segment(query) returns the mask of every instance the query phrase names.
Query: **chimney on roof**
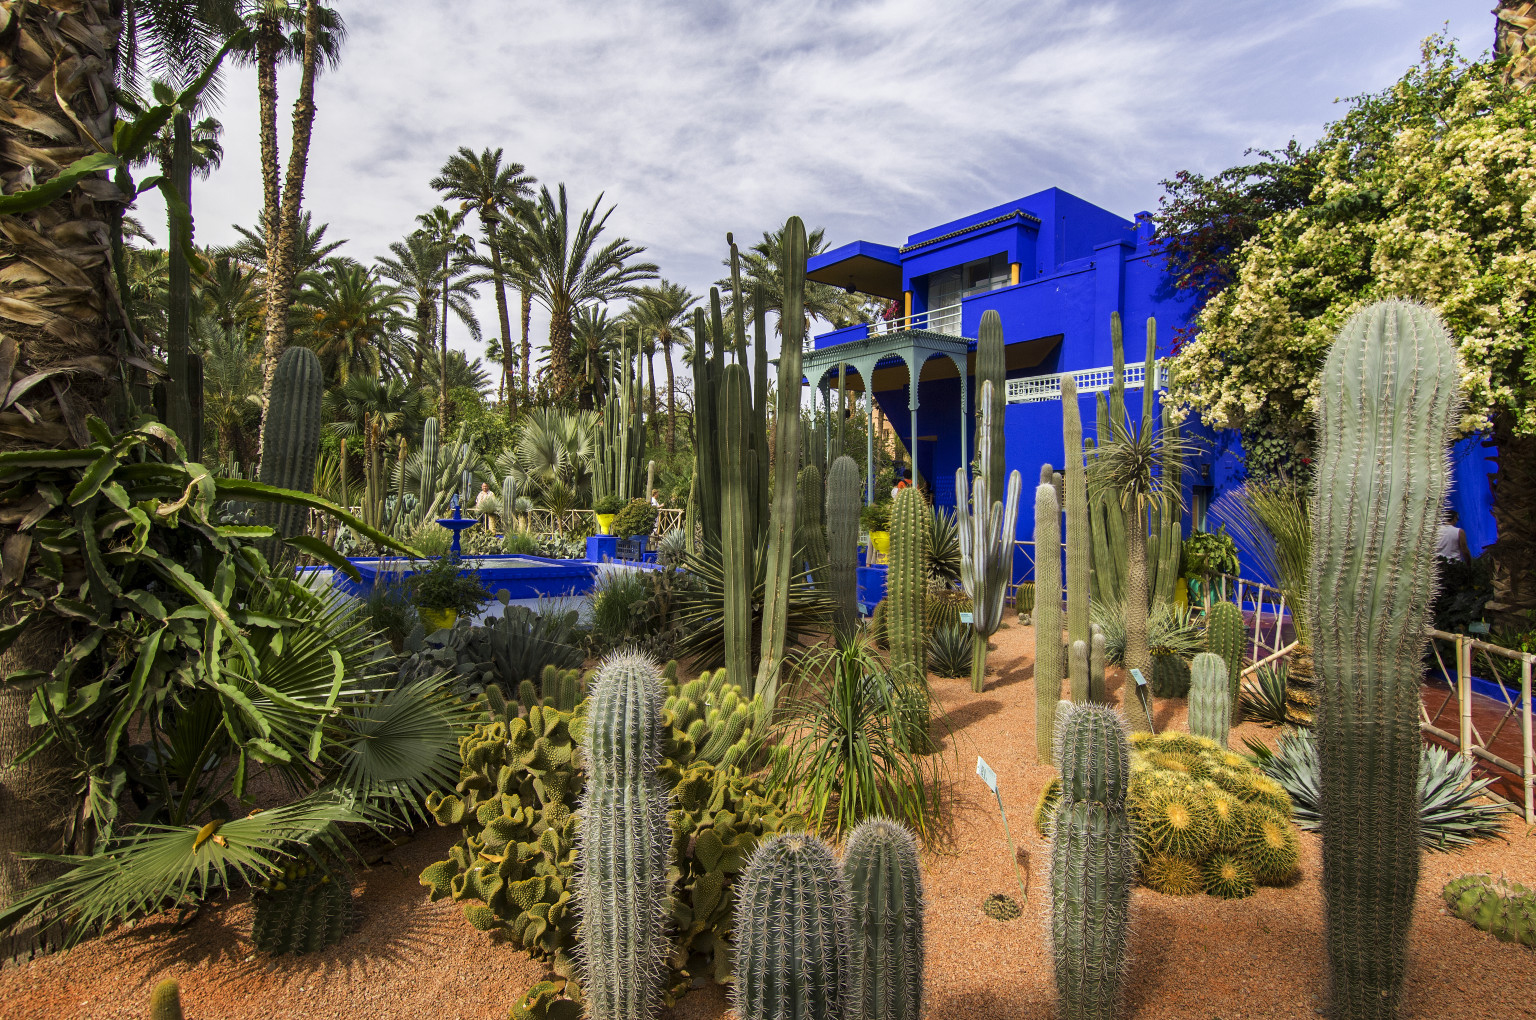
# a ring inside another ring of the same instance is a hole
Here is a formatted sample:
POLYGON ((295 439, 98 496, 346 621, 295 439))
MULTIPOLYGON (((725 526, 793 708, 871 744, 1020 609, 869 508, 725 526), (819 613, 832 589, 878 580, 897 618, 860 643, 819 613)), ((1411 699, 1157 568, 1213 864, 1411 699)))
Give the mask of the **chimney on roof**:
POLYGON ((1149 246, 1155 232, 1155 225, 1150 211, 1141 211, 1134 214, 1135 226, 1134 230, 1137 248, 1149 246))

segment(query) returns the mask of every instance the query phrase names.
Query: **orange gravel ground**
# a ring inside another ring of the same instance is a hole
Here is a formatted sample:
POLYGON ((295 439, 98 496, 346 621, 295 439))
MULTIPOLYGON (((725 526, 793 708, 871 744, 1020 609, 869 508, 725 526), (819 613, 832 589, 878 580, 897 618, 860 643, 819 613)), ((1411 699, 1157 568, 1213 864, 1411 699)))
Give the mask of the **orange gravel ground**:
MULTIPOLYGON (((180 978, 188 1020, 345 1017, 504 1020, 512 998, 541 975, 521 952, 492 944, 465 923, 458 905, 428 902, 415 877, 425 865, 444 856, 457 833, 442 829, 424 833, 360 876, 361 926, 338 946, 310 956, 270 959, 254 955, 249 941, 250 907, 243 894, 178 930, 167 917, 154 918, 68 952, 0 970, 0 1016, 8 1020, 143 1018, 151 986, 167 976, 180 978)), ((926 857, 929 1016, 935 1020, 1020 1020, 1055 1016, 1049 946, 1043 935, 1048 848, 1030 824, 1035 798, 1053 771, 1034 762, 1033 631, 1011 619, 996 637, 987 692, 973 696, 965 679, 932 681, 954 729, 948 760, 957 796, 952 846, 926 857), (1004 924, 983 915, 981 901, 992 892, 1018 893, 995 801, 973 772, 978 752, 996 769, 1015 841, 1029 865, 1030 897, 1023 918, 1004 924)), ((1210 1020, 1316 1017, 1323 1011, 1326 984, 1318 838, 1303 834, 1302 876, 1288 888, 1263 888, 1251 899, 1171 898, 1138 888, 1134 894, 1128 1017, 1210 1020)), ((1449 876, 1487 870, 1536 885, 1536 836, 1511 815, 1506 842, 1486 842, 1461 855, 1425 855, 1410 949, 1408 1013, 1422 1018, 1536 1017, 1536 952, 1499 941, 1445 912, 1438 893, 1449 876)), ((673 1012, 674 1020, 719 1020, 730 1016, 722 988, 693 991, 673 1012)), ((1159 703, 1158 728, 1184 728, 1183 702, 1159 703)), ((1273 743, 1276 732, 1248 723, 1234 732, 1233 747, 1252 735, 1273 743)))

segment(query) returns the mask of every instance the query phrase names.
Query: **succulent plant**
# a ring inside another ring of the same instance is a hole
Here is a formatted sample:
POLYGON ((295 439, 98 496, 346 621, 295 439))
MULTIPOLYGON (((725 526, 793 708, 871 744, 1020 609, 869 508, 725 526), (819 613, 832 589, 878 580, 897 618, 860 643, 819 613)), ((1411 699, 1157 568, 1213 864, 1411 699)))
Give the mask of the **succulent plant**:
POLYGON ((1200 865, 1189 858, 1154 852, 1141 867, 1142 884, 1165 895, 1184 896, 1196 895, 1206 890, 1206 881, 1200 865))
POLYGON ((859 532, 859 514, 861 507, 860 472, 857 464, 850 456, 840 456, 833 464, 828 476, 825 495, 827 547, 829 560, 829 582, 835 605, 833 623, 836 634, 845 640, 855 633, 860 618, 858 602, 857 555, 859 532))
POLYGON ((354 917, 351 893, 352 875, 343 862, 332 858, 292 862, 276 875, 262 881, 252 898, 253 908, 252 942, 259 951, 275 954, 312 952, 340 941, 350 930, 354 917))
POLYGON ((1246 630, 1241 610, 1233 603, 1218 600, 1205 615, 1206 646, 1208 651, 1220 656, 1226 666, 1232 706, 1238 706, 1240 678, 1244 662, 1246 630))
POLYGON ((983 911, 987 916, 1000 921, 1008 921, 1016 919, 1021 916, 1022 910, 1018 902, 1006 894, 995 893, 988 896, 983 904, 983 911))
MULTIPOLYGON (((271 406, 263 417, 263 451, 258 480, 263 484, 305 492, 312 490, 319 447, 324 376, 318 357, 310 349, 295 346, 287 349, 281 357, 272 377, 271 406)), ((290 537, 303 533, 308 511, 302 506, 264 502, 257 506, 257 522, 273 527, 279 535, 290 537)))
POLYGON ((1188 722, 1191 733, 1214 741, 1224 749, 1227 745, 1231 722, 1232 703, 1227 666, 1221 656, 1207 651, 1196 656, 1192 664, 1189 691, 1188 722))
POLYGON ((1252 871, 1246 862, 1236 855, 1217 852, 1207 859, 1202 870, 1206 891, 1211 895, 1224 899, 1237 899, 1249 897, 1256 891, 1256 882, 1252 871))
MULTIPOLYGON (((1061 390, 1064 448, 1064 539, 1066 547, 1066 574, 1067 630, 1069 643, 1090 641, 1091 550, 1092 542, 1086 472, 1084 463, 1081 416, 1074 376, 1069 373, 1062 376, 1061 390)), ((1088 680, 1068 670, 1072 680, 1073 701, 1087 701, 1088 680)))
MULTIPOLYGON (((814 497, 796 501, 795 543, 796 573, 802 570, 809 571, 813 579, 824 581, 829 559, 829 551, 826 532, 823 526, 823 501, 814 497)), ((824 491, 821 469, 814 464, 809 464, 798 473, 797 490, 804 493, 820 493, 824 491)))
POLYGON ((1536 950, 1536 892, 1516 882, 1483 874, 1472 874, 1451 879, 1443 888, 1442 897, 1453 914, 1506 942, 1516 942, 1536 950))
POLYGON ((825 842, 809 834, 782 834, 765 843, 755 853, 738 885, 737 955, 733 1005, 740 1020, 841 1020, 860 1016, 848 945, 851 926, 850 894, 844 877, 825 842))
POLYGON ((850 835, 844 852, 843 872, 852 896, 852 936, 849 941, 855 994, 861 1002, 861 1020, 922 1020, 924 981, 924 891, 916 841, 909 829, 892 820, 876 818, 861 823, 850 835))
MULTIPOLYGON (((984 689, 987 640, 1000 625, 1005 591, 1012 578, 1018 508, 1023 478, 1015 470, 1009 479, 1006 492, 993 486, 993 479, 1000 481, 1004 470, 994 462, 1004 458, 998 427, 992 418, 1000 414, 991 380, 984 380, 980 389, 981 419, 978 448, 978 468, 972 492, 968 492, 965 467, 956 470, 957 528, 960 551, 960 573, 963 586, 973 601, 974 650, 972 660, 972 689, 979 693, 984 689)), ((998 334, 1002 330, 993 311, 983 317, 990 320, 998 334)))
POLYGON ((1180 655, 1160 649, 1154 648, 1151 655, 1152 667, 1152 693, 1158 698, 1183 698, 1187 696, 1190 682, 1190 666, 1180 655))
MULTIPOLYGON (((1036 556, 1035 574, 1036 602, 1034 614, 1036 641, 1035 683, 1036 693, 1035 719, 1037 759, 1041 762, 1051 761, 1056 708, 1065 671, 1061 643, 1061 574, 1060 557, 1053 552, 1036 556)), ((1060 513, 1055 487, 1043 483, 1037 487, 1035 503, 1035 541, 1037 549, 1056 550, 1059 546, 1060 513)))
POLYGON ((149 1014, 151 1020, 183 1020, 183 1013, 179 992, 179 983, 174 979, 166 979, 157 984, 151 994, 149 1014))
POLYGON ((941 626, 933 630, 929 637, 927 650, 929 670, 937 676, 951 678, 968 676, 971 670, 973 653, 973 632, 970 627, 956 623, 941 626))

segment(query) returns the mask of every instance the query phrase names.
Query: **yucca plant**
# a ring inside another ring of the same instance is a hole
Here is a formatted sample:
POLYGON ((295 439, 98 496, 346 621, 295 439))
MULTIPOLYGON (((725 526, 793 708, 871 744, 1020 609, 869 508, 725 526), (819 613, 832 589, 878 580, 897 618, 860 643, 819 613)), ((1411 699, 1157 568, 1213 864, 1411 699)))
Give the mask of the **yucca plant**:
MULTIPOLYGON (((1506 804, 1487 799, 1485 793, 1493 778, 1473 779, 1471 761, 1435 745, 1425 745, 1420 760, 1420 846, 1427 852, 1456 852, 1482 839, 1502 838, 1503 818, 1512 809, 1506 804)), ((1250 755, 1260 769, 1285 788, 1292 799, 1294 822, 1303 830, 1316 831, 1321 828, 1321 795, 1320 768, 1315 738, 1309 729, 1281 735, 1277 751, 1251 738, 1245 741, 1250 755)))
POLYGON ((775 769, 781 781, 801 799, 798 807, 814 825, 837 837, 868 817, 883 816, 901 820, 926 839, 933 838, 941 825, 947 798, 943 755, 923 753, 901 739, 902 709, 899 679, 889 672, 882 657, 867 638, 853 638, 829 649, 814 650, 799 660, 795 688, 799 693, 787 704, 784 718, 774 730, 782 749, 775 769))

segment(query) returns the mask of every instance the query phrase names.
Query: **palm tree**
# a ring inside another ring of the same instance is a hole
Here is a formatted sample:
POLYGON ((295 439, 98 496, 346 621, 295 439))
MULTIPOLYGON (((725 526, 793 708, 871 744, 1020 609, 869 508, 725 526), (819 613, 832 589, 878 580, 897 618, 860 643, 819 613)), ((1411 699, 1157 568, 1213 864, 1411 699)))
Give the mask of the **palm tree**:
POLYGON ((491 377, 478 357, 471 360, 462 350, 450 349, 447 353, 446 365, 442 363, 440 352, 435 349, 427 351, 424 368, 428 375, 446 379, 448 391, 471 389, 482 395, 491 388, 491 377))
POLYGON ((262 380, 260 348, 247 321, 226 323, 205 317, 196 325, 194 343, 203 357, 204 417, 216 437, 218 456, 221 461, 231 460, 244 471, 255 456, 255 429, 260 417, 260 395, 262 380))
POLYGON ((1528 85, 1536 80, 1536 4, 1528 0, 1499 0, 1494 11, 1496 20, 1494 54, 1495 59, 1507 61, 1505 76, 1517 84, 1528 85))
MULTIPOLYGON (((305 210, 300 216, 293 249, 293 261, 297 279, 315 270, 345 244, 347 240, 327 241, 325 236, 329 228, 328 222, 315 226, 311 212, 305 210)), ((265 275, 268 267, 268 251, 265 237, 268 232, 264 213, 259 213, 255 228, 234 227, 242 239, 224 252, 241 262, 257 268, 265 275)))
POLYGON ((408 302, 399 291, 382 282, 367 268, 354 263, 337 263, 326 267, 300 297, 295 317, 303 326, 306 344, 315 350, 328 374, 343 384, 359 369, 378 377, 383 371, 383 353, 389 349, 389 339, 407 324, 402 313, 408 302))
MULTIPOLYGON (((739 297, 747 322, 755 316, 754 293, 759 285, 763 293, 763 311, 781 315, 784 295, 783 255, 784 227, 772 232, 764 232, 762 241, 741 253, 742 293, 739 297)), ((848 294, 835 286, 806 280, 804 294, 804 306, 806 327, 815 318, 824 319, 839 327, 859 322, 858 301, 850 302, 848 294)), ((814 255, 828 249, 824 228, 817 227, 807 237, 807 255, 814 255)), ((717 282, 722 298, 733 305, 738 299, 731 278, 727 277, 717 282)), ((728 257, 723 262, 728 268, 731 261, 728 257)), ((782 335, 782 324, 775 327, 782 335)))
POLYGON ((535 298, 550 312, 549 346, 556 398, 568 398, 575 369, 571 356, 573 317, 579 307, 634 296, 641 281, 658 278, 657 267, 651 263, 630 262, 645 251, 622 236, 598 247, 599 240, 614 206, 598 214, 603 197, 601 193, 589 208, 582 211, 573 227, 568 210, 566 190, 563 182, 555 195, 542 186, 537 203, 517 210, 525 228, 515 256, 535 298))
POLYGON ((323 402, 327 433, 341 439, 353 440, 363 437, 367 453, 382 448, 384 444, 405 436, 408 441, 420 435, 423 424, 432 411, 431 398, 426 392, 395 376, 380 377, 358 374, 349 378, 337 388, 326 392, 323 402))
MULTIPOLYGON (((436 346, 438 313, 437 302, 440 295, 477 341, 481 339, 481 328, 470 301, 479 296, 474 284, 461 276, 457 279, 449 278, 442 245, 424 231, 418 230, 389 246, 390 255, 377 260, 378 275, 400 287, 414 304, 417 341, 415 345, 412 382, 420 385, 424 355, 436 346)), ((446 400, 446 386, 440 397, 446 400)))
POLYGON ((208 272, 200 278, 196 297, 199 313, 215 322, 223 329, 232 329, 237 323, 244 327, 253 327, 260 313, 258 276, 255 270, 246 266, 227 253, 217 253, 208 258, 208 272))
MULTIPOLYGON (((438 340, 439 364, 443 364, 448 349, 447 328, 450 297, 459 288, 468 298, 478 297, 478 285, 487 278, 479 275, 467 275, 475 262, 473 237, 460 232, 468 211, 451 212, 444 206, 438 205, 428 212, 417 216, 422 231, 439 252, 441 277, 448 282, 448 287, 440 291, 442 307, 438 320, 439 326, 438 340)), ((440 417, 446 417, 448 383, 439 375, 440 417)), ((477 317, 472 327, 472 337, 478 341, 482 336, 477 317)), ((502 361, 504 378, 506 374, 506 362, 502 361)))
MULTIPOLYGON (((512 372, 510 327, 505 290, 506 277, 502 249, 497 237, 503 214, 530 193, 534 180, 520 163, 502 164, 503 149, 485 149, 478 156, 468 147, 461 147, 456 155, 450 157, 430 184, 447 198, 460 200, 466 210, 473 208, 479 216, 491 262, 491 276, 497 308, 504 370, 509 378, 512 372)), ((514 417, 514 402, 509 400, 507 408, 508 422, 514 417)))
POLYGON ((675 382, 671 353, 672 343, 680 341, 689 342, 691 338, 691 311, 699 299, 682 285, 663 280, 658 284, 640 289, 631 313, 640 329, 650 331, 662 348, 667 379, 667 400, 668 418, 667 447, 669 452, 675 452, 675 431, 676 423, 675 382))
MULTIPOLYGON (((128 326, 115 311, 110 243, 101 224, 118 224, 123 204, 102 197, 107 181, 97 176, 91 190, 70 189, 36 210, 0 214, 7 240, 0 248, 0 347, 7 369, 6 384, 46 369, 61 373, 0 405, 0 451, 89 445, 86 419, 93 414, 112 421, 121 350, 113 330, 128 326)), ((114 60, 118 37, 118 4, 112 0, 61 0, 47 4, 1 0, 7 59, 7 111, 0 168, 6 180, 41 184, 78 159, 110 148, 115 109, 114 60), (68 89, 59 68, 71 67, 68 89), (46 151, 46 161, 30 154, 46 151)), ((18 854, 46 850, 62 818, 52 798, 54 764, 45 753, 21 765, 13 762, 36 736, 27 720, 31 692, 11 683, 0 687, 0 908, 10 904, 27 884, 31 868, 18 854)), ((0 674, 53 667, 70 647, 74 632, 65 620, 38 620, 0 655, 0 674)), ((22 541, 15 523, 0 524, 0 544, 15 550, 22 541)), ((136 359, 148 357, 130 333, 125 350, 136 359)), ((0 625, 20 623, 14 611, 0 611, 0 625)))

